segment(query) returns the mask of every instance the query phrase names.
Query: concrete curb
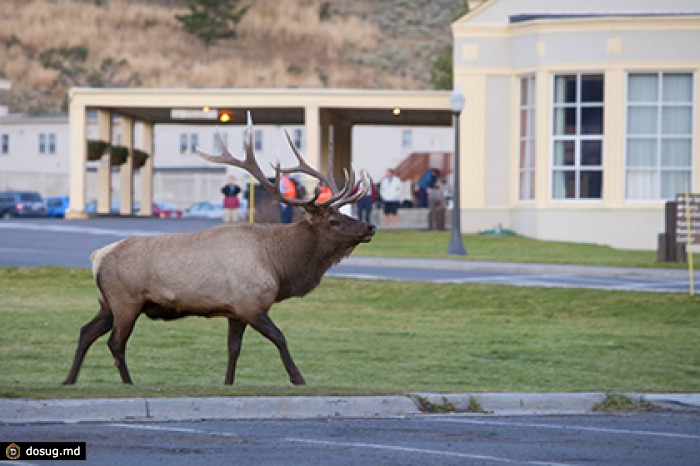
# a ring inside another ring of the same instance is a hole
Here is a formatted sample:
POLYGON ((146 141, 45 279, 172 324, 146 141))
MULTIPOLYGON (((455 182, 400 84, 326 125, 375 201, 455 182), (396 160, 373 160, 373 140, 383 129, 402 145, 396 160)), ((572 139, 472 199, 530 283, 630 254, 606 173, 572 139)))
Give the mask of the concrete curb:
POLYGON ((417 404, 408 396, 359 396, 355 397, 259 397, 165 398, 104 399, 43 400, 20 399, 0 399, 0 423, 10 424, 29 423, 124 421, 135 420, 166 421, 239 419, 290 419, 344 417, 375 417, 420 414, 417 404))
MULTIPOLYGON (((447 394, 417 393, 404 396, 301 397, 250 397, 91 399, 48 400, 0 399, 0 424, 154 421, 273 419, 300 419, 346 417, 380 417, 407 416, 432 413, 457 413, 504 415, 543 414, 579 414, 590 413, 594 405, 604 400, 607 394, 602 392, 583 393, 503 393, 447 394)), ((633 399, 642 399, 668 409, 700 409, 700 394, 624 394, 633 399)))

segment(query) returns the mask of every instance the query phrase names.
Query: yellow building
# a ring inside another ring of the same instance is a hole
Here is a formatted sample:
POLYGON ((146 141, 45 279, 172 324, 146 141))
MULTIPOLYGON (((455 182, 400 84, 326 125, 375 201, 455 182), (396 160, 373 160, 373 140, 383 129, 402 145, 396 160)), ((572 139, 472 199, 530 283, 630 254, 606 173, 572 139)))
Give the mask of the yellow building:
MULTIPOLYGON (((338 179, 342 179, 343 169, 351 170, 352 128, 356 125, 450 126, 452 116, 449 109, 449 91, 427 91, 423 92, 314 89, 109 89, 74 88, 70 92, 70 205, 67 218, 86 218, 85 208, 87 193, 87 114, 97 112, 97 139, 108 142, 113 140, 114 126, 119 124, 120 145, 154 154, 154 126, 160 124, 217 125, 220 112, 228 112, 232 118, 226 124, 245 126, 246 114, 250 110, 257 125, 292 125, 303 126, 305 157, 309 163, 323 171, 332 170, 338 179), (137 123, 140 131, 135 131, 137 123)), ((133 157, 129 156, 126 162, 119 166, 118 189, 121 214, 131 214, 134 203, 141 204, 139 215, 149 216, 153 195, 153 157, 149 157, 139 170, 138 189, 133 185, 136 179, 133 157), (139 192, 140 199, 133 199, 133 192, 139 192)), ((108 154, 104 154, 99 164, 97 176, 97 213, 109 213, 112 203, 112 170, 108 154)))
POLYGON ((700 102, 697 89, 700 59, 700 3, 696 0, 673 0, 658 2, 635 0, 591 0, 584 2, 568 0, 489 0, 454 23, 454 83, 462 89, 467 99, 461 119, 462 187, 463 225, 466 232, 487 228, 499 223, 521 234, 540 239, 600 243, 622 248, 656 248, 657 236, 664 228, 664 204, 681 191, 698 189, 700 178, 697 138, 700 128, 700 102))

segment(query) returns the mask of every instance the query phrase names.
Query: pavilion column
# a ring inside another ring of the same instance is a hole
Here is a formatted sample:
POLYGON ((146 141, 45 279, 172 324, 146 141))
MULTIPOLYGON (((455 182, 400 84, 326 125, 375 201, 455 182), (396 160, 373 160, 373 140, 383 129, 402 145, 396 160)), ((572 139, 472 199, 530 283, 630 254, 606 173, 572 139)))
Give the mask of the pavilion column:
POLYGON ((127 117, 122 117, 122 139, 129 152, 126 162, 120 166, 120 215, 132 215, 133 209, 133 145, 134 119, 127 117))
MULTIPOLYGON (((112 183, 111 155, 108 150, 101 158, 97 174, 97 214, 109 214, 111 209, 112 183)), ((98 132, 98 139, 111 144, 112 138, 111 112, 106 110, 98 110, 97 114, 98 132)))
POLYGON ((86 108, 84 104, 79 102, 74 96, 71 95, 69 111, 70 133, 70 177, 69 196, 70 200, 69 209, 66 214, 66 218, 71 219, 83 219, 88 217, 85 211, 86 197, 86 185, 87 147, 86 114, 86 108))
POLYGON ((334 141, 335 137, 333 131, 332 116, 328 110, 320 109, 319 112, 319 128, 320 132, 319 137, 319 163, 315 166, 323 173, 327 173, 329 169, 333 169, 334 163, 334 141))
MULTIPOLYGON (((318 106, 310 105, 305 107, 305 151, 304 155, 307 163, 323 172, 323 166, 321 152, 321 139, 320 128, 321 124, 320 117, 320 110, 318 106)), ((312 193, 316 186, 317 180, 307 177, 305 181, 307 193, 312 193)))
POLYGON ((153 177, 154 151, 153 141, 154 127, 153 123, 143 123, 142 145, 142 149, 150 155, 146 160, 145 164, 140 169, 140 204, 141 208, 139 214, 141 216, 152 216, 153 188, 153 177))
POLYGON ((335 119, 333 127, 334 127, 334 176, 343 183, 345 175, 343 171, 345 168, 349 172, 353 170, 351 156, 352 125, 345 120, 335 119))

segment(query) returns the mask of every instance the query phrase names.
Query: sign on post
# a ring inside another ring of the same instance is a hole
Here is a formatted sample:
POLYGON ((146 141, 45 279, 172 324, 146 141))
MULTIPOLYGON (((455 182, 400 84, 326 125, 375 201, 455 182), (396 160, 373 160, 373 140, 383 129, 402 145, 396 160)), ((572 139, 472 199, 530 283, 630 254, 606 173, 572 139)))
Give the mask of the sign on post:
POLYGON ((700 194, 688 194, 686 199, 686 194, 678 194, 676 197, 676 228, 675 235, 677 243, 689 243, 689 238, 692 243, 700 243, 700 194))
POLYGON ((685 194, 678 194, 676 197, 676 213, 677 217, 676 236, 678 243, 686 243, 688 261, 690 293, 691 297, 695 295, 694 283, 692 245, 698 241, 700 230, 700 194, 689 194, 687 190, 685 194))

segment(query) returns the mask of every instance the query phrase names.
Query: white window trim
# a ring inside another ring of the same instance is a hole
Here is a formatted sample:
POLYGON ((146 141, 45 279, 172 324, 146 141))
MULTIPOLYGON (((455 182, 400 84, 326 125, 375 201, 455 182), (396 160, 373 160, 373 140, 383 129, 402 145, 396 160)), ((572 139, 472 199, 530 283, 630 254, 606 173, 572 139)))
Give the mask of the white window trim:
MULTIPOLYGON (((625 74, 624 128, 624 144, 623 155, 624 159, 623 178, 623 202, 631 204, 651 204, 655 205, 672 200, 661 197, 661 184, 659 179, 657 197, 642 199, 629 198, 627 194, 628 186, 628 172, 627 157, 628 143, 630 139, 629 128, 629 81, 630 75, 639 74, 654 74, 660 78, 667 74, 689 74, 691 78, 691 98, 689 102, 691 109, 691 120, 690 125, 691 131, 689 135, 691 149, 690 172, 690 182, 689 191, 693 192, 694 188, 693 184, 695 176, 695 141, 697 89, 696 83, 697 77, 695 71, 687 69, 674 70, 669 68, 662 70, 627 70, 625 74)), ((656 166, 656 172, 660 177, 661 171, 661 145, 664 138, 662 130, 661 112, 657 111, 657 126, 658 130, 656 134, 646 133, 633 134, 636 138, 656 138, 656 147, 658 155, 656 166)), ((671 106, 688 107, 688 102, 683 104, 671 102, 664 104, 662 95, 663 87, 663 79, 658 79, 657 84, 658 88, 657 101, 640 101, 633 104, 640 106, 654 106, 657 110, 662 106, 671 106)), ((665 136, 669 138, 687 139, 689 137, 675 134, 665 136)))
POLYGON ((517 103, 518 113, 517 117, 518 125, 517 129, 518 175, 517 198, 518 202, 525 203, 534 202, 537 196, 536 175, 536 145, 537 141, 536 134, 537 115, 536 94, 536 74, 519 75, 517 82, 519 91, 517 97, 517 103), (532 193, 532 197, 522 197, 523 190, 522 179, 527 173, 531 180, 531 185, 530 190, 532 193), (521 153, 523 141, 526 145, 526 150, 530 149, 531 166, 521 167, 521 159, 524 155, 521 153), (528 98, 525 104, 522 103, 522 81, 527 79, 528 93, 528 98), (521 113, 525 110, 526 118, 526 125, 528 129, 523 137, 521 113))

